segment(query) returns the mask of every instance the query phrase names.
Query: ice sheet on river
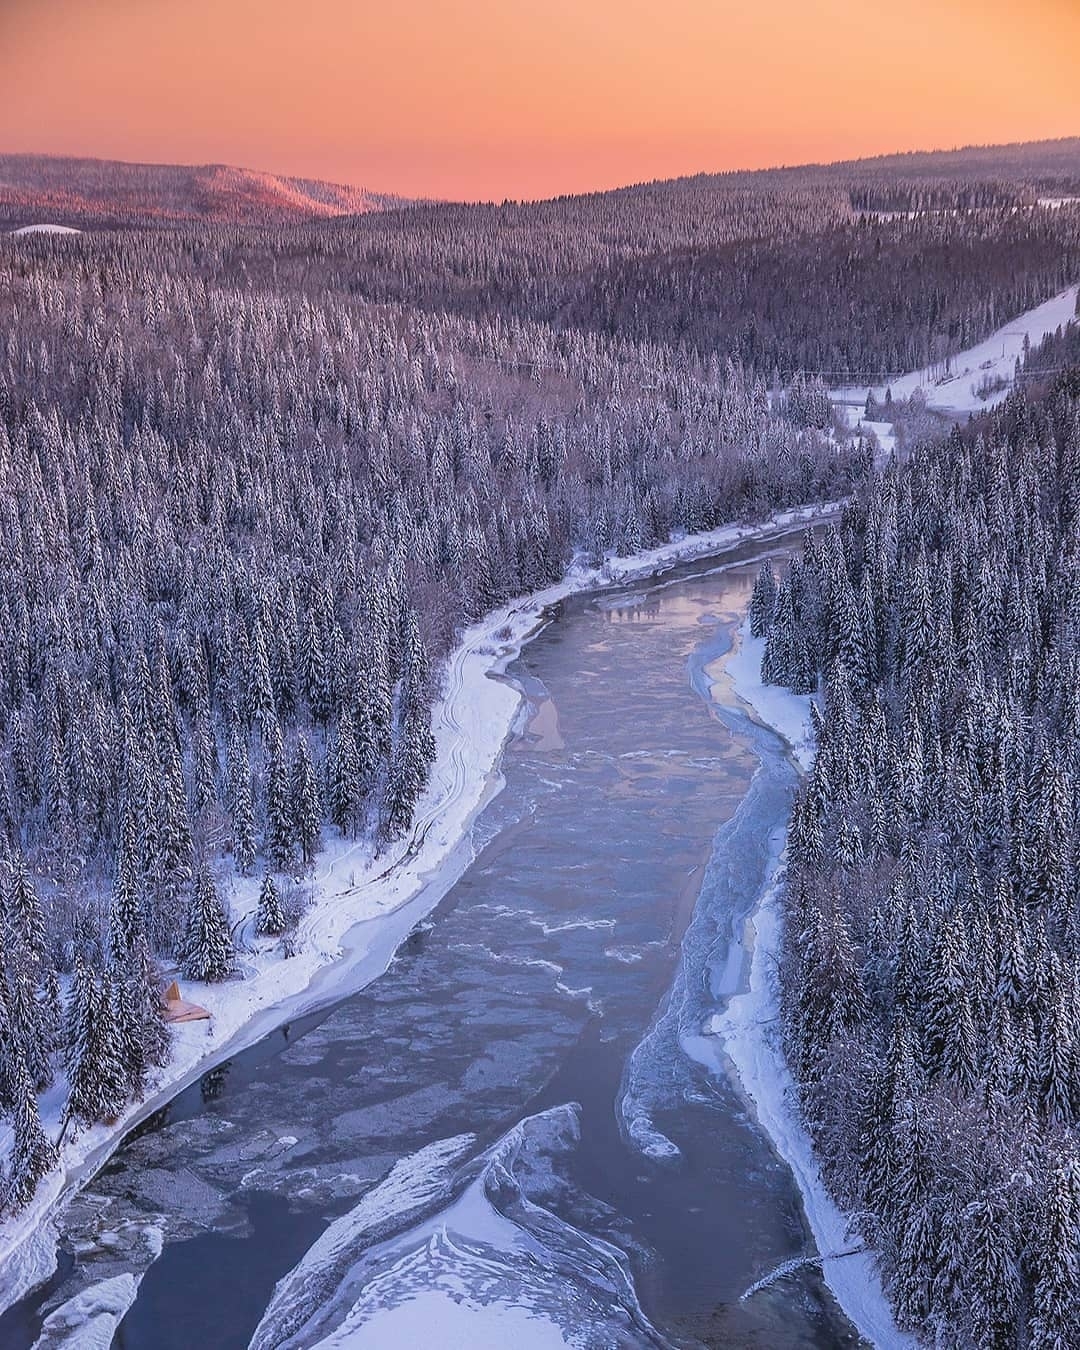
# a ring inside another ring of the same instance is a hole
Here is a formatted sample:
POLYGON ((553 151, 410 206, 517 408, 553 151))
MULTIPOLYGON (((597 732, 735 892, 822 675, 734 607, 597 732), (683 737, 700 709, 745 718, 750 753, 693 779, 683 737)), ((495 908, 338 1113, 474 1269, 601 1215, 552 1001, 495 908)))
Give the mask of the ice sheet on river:
POLYGON ((87 1288, 55 1310, 44 1322, 41 1334, 34 1346, 34 1350, 109 1350, 119 1323, 135 1299, 139 1281, 134 1275, 126 1272, 87 1288))
POLYGON ((578 1108, 571 1103, 524 1119, 486 1151, 469 1158, 474 1137, 465 1135, 438 1142, 399 1162, 350 1212, 335 1222, 278 1286, 251 1342, 251 1350, 339 1350, 343 1347, 414 1347, 437 1334, 439 1346, 502 1347, 512 1343, 519 1350, 567 1346, 590 1350, 666 1345, 639 1308, 626 1255, 610 1244, 581 1232, 546 1207, 562 1185, 552 1166, 557 1155, 573 1148, 578 1141, 578 1108))

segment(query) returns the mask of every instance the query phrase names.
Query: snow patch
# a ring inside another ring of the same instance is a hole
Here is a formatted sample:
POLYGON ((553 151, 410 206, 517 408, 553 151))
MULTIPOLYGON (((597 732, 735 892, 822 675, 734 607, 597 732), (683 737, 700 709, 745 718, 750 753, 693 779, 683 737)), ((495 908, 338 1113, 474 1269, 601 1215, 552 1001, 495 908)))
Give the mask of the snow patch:
POLYGON ((738 696, 751 707, 760 721, 777 732, 789 746, 801 768, 808 769, 813 761, 814 749, 810 718, 811 697, 796 695, 780 687, 763 683, 761 677, 761 664, 765 649, 765 638, 752 638, 745 623, 738 633, 734 650, 723 662, 723 667, 731 681, 738 696))
POLYGON ((526 1308, 501 1301, 479 1304, 447 1278, 436 1288, 420 1291, 407 1301, 384 1311, 373 1321, 358 1324, 351 1316, 338 1330, 316 1344, 315 1350, 402 1350, 430 1344, 433 1328, 438 1328, 438 1342, 442 1350, 505 1350, 512 1345, 518 1350, 563 1350, 571 1344, 558 1326, 526 1308))
POLYGON ((79 229, 56 224, 42 223, 21 227, 11 232, 14 237, 20 237, 41 234, 66 235, 78 235, 83 232, 79 229))
MULTIPOLYGON (((1005 324, 984 341, 950 358, 948 375, 942 374, 936 367, 925 368, 895 377, 882 384, 849 386, 831 390, 830 395, 834 403, 855 409, 864 407, 869 390, 879 403, 884 403, 886 389, 891 389, 894 399, 907 400, 919 388, 926 394, 928 408, 945 414, 960 415, 988 409, 1003 401, 1012 388, 1016 360, 1023 357, 1026 339, 1033 349, 1046 337, 1075 319, 1079 287, 1074 285, 1047 302, 1005 324), (984 399, 975 392, 984 380, 992 382, 998 379, 1004 381, 1004 386, 984 399)), ((860 416, 856 416, 855 426, 863 425, 860 416)))

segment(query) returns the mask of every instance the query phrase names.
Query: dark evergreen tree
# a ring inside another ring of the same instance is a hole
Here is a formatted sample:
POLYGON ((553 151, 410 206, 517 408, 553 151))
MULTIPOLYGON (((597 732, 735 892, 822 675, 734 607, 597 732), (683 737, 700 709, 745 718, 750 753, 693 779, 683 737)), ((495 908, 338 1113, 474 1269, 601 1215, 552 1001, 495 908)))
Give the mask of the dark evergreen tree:
POLYGON ((234 956, 234 949, 227 917, 212 877, 205 868, 199 868, 195 877, 180 955, 181 969, 186 978, 204 981, 223 980, 231 972, 234 956))
POLYGON ((259 902, 256 920, 256 932, 263 935, 279 936, 285 932, 287 924, 283 908, 272 875, 267 871, 261 884, 259 902))
POLYGON ((16 1060, 15 1073, 14 1145, 6 1189, 6 1207, 17 1210, 25 1206, 32 1198, 41 1179, 56 1165, 57 1153, 55 1146, 44 1131, 30 1073, 24 1064, 16 1060))

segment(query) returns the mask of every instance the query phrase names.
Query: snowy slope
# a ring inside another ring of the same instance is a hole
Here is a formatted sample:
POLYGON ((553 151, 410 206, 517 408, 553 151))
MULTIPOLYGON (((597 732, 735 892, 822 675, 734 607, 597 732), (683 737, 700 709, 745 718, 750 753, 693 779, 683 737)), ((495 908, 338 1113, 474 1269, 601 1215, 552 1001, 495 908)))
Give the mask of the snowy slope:
POLYGON ((81 230, 71 227, 55 224, 42 223, 24 226, 11 232, 14 237, 19 237, 40 234, 73 235, 82 234, 81 230))
POLYGON ((1008 323, 981 343, 952 358, 950 377, 942 379, 929 369, 913 371, 876 386, 859 385, 834 389, 830 394, 835 404, 863 408, 870 388, 879 402, 884 401, 887 388, 891 388, 894 399, 908 399, 919 387, 925 391, 929 408, 946 414, 961 415, 986 409, 1002 401, 1012 387, 1016 359, 1023 356, 1025 337, 1034 346, 1076 317, 1078 286, 1072 286, 1051 300, 1008 323), (999 377, 1007 382, 1007 387, 983 400, 974 392, 985 377, 993 380, 999 377))

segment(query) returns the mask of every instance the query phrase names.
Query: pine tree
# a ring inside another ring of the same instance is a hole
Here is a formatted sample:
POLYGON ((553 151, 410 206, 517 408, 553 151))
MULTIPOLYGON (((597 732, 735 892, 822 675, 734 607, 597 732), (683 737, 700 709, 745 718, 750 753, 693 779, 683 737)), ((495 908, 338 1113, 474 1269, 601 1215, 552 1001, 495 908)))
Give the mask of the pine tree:
POLYGON ((770 561, 766 559, 755 582, 748 613, 751 636, 758 638, 765 637, 772 622, 777 599, 777 585, 770 561))
POLYGON ((158 919, 157 928, 162 944, 171 950, 177 936, 176 922, 182 897, 190 886, 192 859, 192 838, 186 793, 179 753, 169 737, 161 756, 163 776, 160 788, 156 855, 152 863, 158 902, 158 919))
POLYGON ((1052 1165, 1049 1173, 1034 1244, 1035 1279, 1031 1328, 1030 1350, 1071 1350, 1080 1340, 1080 1187, 1080 1171, 1074 1159, 1052 1165))
POLYGON ((359 810, 364 794, 360 763, 351 715, 346 707, 340 715, 336 734, 331 742, 327 766, 329 815, 333 823, 346 835, 355 827, 359 810))
POLYGON ((97 1022, 93 1030, 94 1059, 102 1120, 112 1122, 121 1115, 130 1097, 134 1079, 138 1077, 141 1090, 143 1068, 136 1054, 136 1044, 130 1019, 130 1005, 125 997, 124 982, 116 968, 110 964, 102 971, 97 1022))
POLYGON ((304 864, 310 863, 319 845, 322 810, 316 777, 306 739, 302 736, 298 738, 293 766, 291 786, 291 814, 304 864))
POLYGON ((245 874, 250 871, 256 857, 256 833, 250 764, 247 743, 239 728, 235 726, 228 742, 228 776, 229 808, 232 816, 233 838, 233 851, 240 871, 245 874))
POLYGON ((1015 1343, 1014 1333, 1017 1308, 1021 1287, 1010 1222, 999 1198, 987 1193, 971 1204, 966 1213, 968 1263, 965 1275, 965 1288, 972 1311, 972 1342, 980 1350, 1006 1350, 1015 1343))
POLYGON ((53 1080, 52 1060, 57 1028, 55 977, 50 968, 37 961, 25 943, 9 941, 7 954, 8 1008, 14 1035, 36 1091, 43 1091, 53 1080))
POLYGON ((263 935, 279 936, 285 932, 287 926, 284 911, 272 876, 268 871, 264 877, 261 887, 256 922, 256 932, 263 935))
POLYGON ((114 960, 110 968, 117 1042, 126 1095, 136 1098, 142 1097, 152 1068, 161 1066, 168 1060, 169 1030, 164 1015, 160 974, 152 959, 145 937, 140 937, 131 952, 122 960, 114 960))
POLYGON ((411 822, 415 805, 428 779, 435 746, 430 724, 430 712, 424 694, 427 677, 427 663, 415 617, 409 610, 403 626, 403 671, 397 698, 396 733, 382 805, 382 829, 387 838, 397 838, 411 822))
POLYGON ((181 971, 186 978, 204 981, 215 981, 224 979, 232 969, 234 950, 227 917, 212 878, 206 868, 200 868, 196 873, 180 955, 181 971))
POLYGON ((124 960, 130 955, 139 940, 145 936, 146 928, 137 863, 136 825, 133 814, 125 803, 120 844, 109 919, 109 949, 114 960, 124 960))
POLYGON ((10 1172, 7 1181, 7 1202, 10 1207, 17 1210, 24 1207, 32 1198, 41 1179, 56 1166, 58 1159, 57 1149, 44 1131, 30 1074, 25 1064, 17 1060, 15 1067, 15 1089, 14 1142, 10 1172))
POLYGON ((100 1042, 98 1031, 103 1011, 101 989, 92 969, 81 957, 77 957, 65 1015, 64 1034, 64 1049, 69 1085, 69 1094, 65 1112, 65 1122, 69 1120, 85 1125, 92 1125, 103 1118, 105 1106, 101 1067, 98 1061, 100 1042))
POLYGON ((280 870, 287 868, 293 856, 293 843, 295 836, 295 824, 280 728, 275 721, 270 730, 269 757, 266 790, 266 853, 280 870))

